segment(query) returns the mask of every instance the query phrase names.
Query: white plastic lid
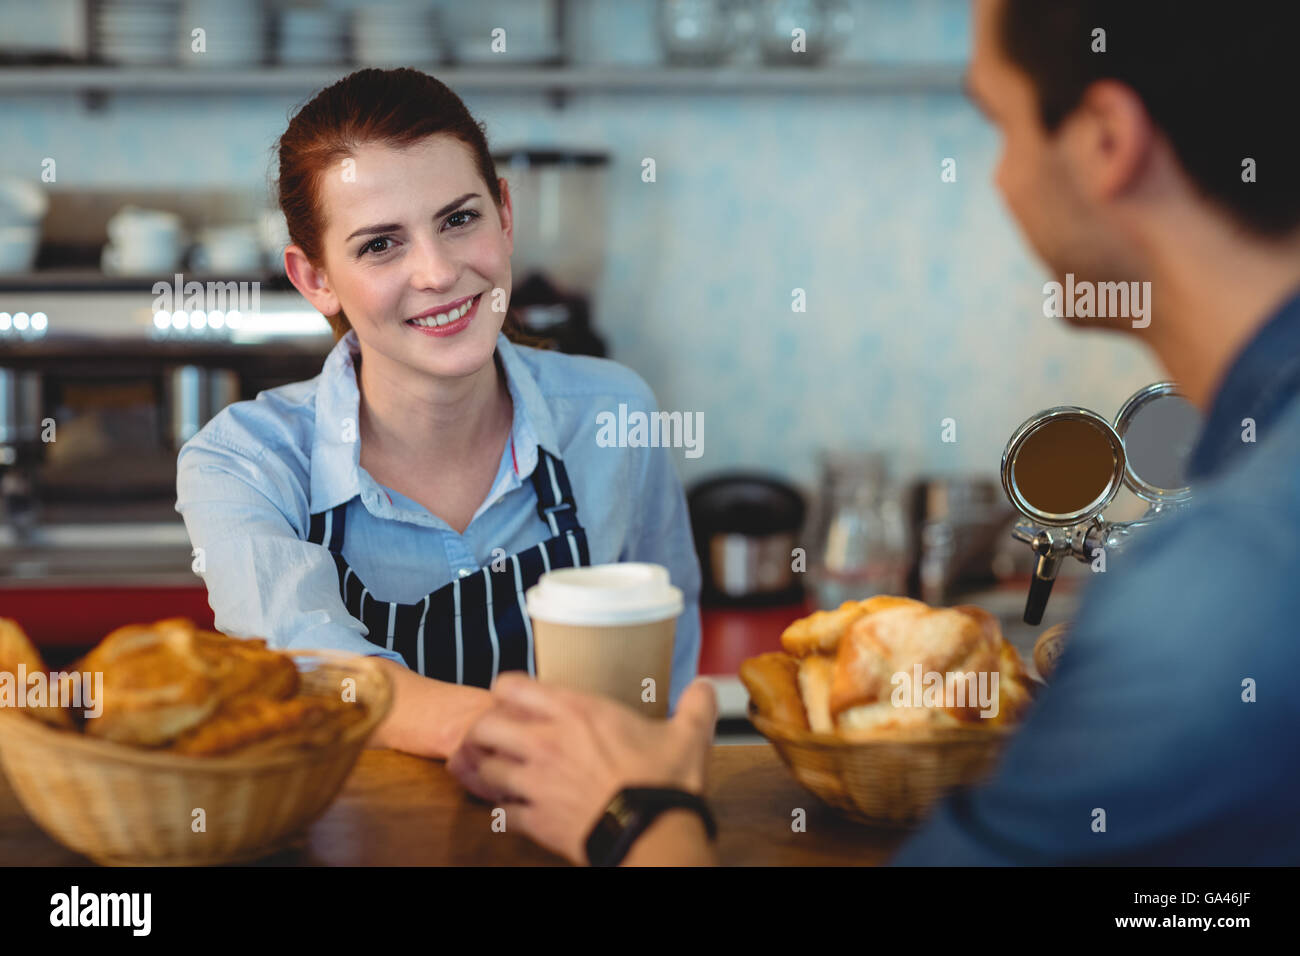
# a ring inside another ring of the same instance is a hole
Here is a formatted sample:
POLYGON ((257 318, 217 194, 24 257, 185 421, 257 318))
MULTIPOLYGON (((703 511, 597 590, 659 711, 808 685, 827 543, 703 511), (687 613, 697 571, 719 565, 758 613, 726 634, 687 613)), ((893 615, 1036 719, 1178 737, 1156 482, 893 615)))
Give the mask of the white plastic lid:
POLYGON ((536 585, 525 592, 529 617, 554 623, 596 626, 653 622, 679 616, 684 607, 682 592, 671 584, 667 569, 659 565, 647 563, 620 563, 557 570, 543 574, 536 585))

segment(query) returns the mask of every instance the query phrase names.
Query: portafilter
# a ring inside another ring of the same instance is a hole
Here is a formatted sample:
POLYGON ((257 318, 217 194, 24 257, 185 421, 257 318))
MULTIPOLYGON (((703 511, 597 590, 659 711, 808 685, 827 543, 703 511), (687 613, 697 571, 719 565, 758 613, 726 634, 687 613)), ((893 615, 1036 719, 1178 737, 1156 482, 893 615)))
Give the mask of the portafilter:
POLYGON ((1040 624, 1060 564, 1068 554, 1088 564, 1106 553, 1120 552, 1133 531, 1185 506, 1192 495, 1184 470, 1201 423, 1199 414, 1173 382, 1161 382, 1142 388, 1124 403, 1112 424, 1095 412, 1078 406, 1057 406, 1034 415, 1015 430, 1004 451, 1000 467, 1003 487, 1013 506, 1028 520, 1016 523, 1012 536, 1029 545, 1038 557, 1024 613, 1025 623, 1040 624), (1110 523, 1101 515, 1124 486, 1149 504, 1141 519, 1110 523))

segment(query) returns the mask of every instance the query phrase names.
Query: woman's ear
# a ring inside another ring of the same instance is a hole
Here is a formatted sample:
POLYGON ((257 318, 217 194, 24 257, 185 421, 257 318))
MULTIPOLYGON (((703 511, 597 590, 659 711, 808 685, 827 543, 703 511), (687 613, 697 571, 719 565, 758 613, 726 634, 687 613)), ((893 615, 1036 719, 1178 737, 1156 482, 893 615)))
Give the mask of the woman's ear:
POLYGON ((503 177, 498 179, 501 196, 501 202, 498 209, 502 231, 507 241, 507 254, 513 254, 513 213, 508 182, 503 177))
POLYGON ((299 245, 291 244, 285 249, 284 256, 285 272, 294 287, 323 315, 328 316, 336 314, 340 311, 340 304, 337 296, 331 288, 327 276, 313 265, 299 245))

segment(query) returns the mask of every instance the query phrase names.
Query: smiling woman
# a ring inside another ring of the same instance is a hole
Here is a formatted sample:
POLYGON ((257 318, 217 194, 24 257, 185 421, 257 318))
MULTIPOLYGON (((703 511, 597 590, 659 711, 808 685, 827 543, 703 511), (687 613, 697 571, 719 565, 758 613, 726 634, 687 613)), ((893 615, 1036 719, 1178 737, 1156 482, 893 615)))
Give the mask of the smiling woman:
POLYGON ((396 687, 394 711, 376 735, 380 744, 438 757, 453 750, 468 724, 489 705, 486 689, 502 670, 534 671, 532 636, 523 595, 550 568, 625 561, 663 564, 686 598, 674 649, 670 706, 695 674, 699 642, 699 575, 683 493, 668 449, 615 447, 596 441, 599 415, 622 406, 651 416, 658 410, 653 394, 636 373, 613 362, 532 348, 508 319, 514 219, 508 185, 497 176, 482 129, 448 87, 417 70, 370 70, 352 74, 317 95, 294 116, 279 143, 279 193, 292 241, 285 251, 286 274, 303 296, 331 322, 337 340, 319 376, 229 406, 183 447, 178 460, 178 498, 220 631, 266 638, 277 647, 341 649, 388 658, 396 687))

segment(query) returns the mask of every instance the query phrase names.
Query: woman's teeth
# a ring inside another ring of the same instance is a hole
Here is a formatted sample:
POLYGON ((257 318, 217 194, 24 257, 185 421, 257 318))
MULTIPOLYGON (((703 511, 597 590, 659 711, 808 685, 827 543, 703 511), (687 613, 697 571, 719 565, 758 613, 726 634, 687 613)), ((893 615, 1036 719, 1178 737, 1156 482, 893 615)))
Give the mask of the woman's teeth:
POLYGON ((443 326, 455 321, 464 316, 473 305, 476 297, 466 300, 460 307, 444 313, 408 320, 408 323, 428 327, 443 326))

